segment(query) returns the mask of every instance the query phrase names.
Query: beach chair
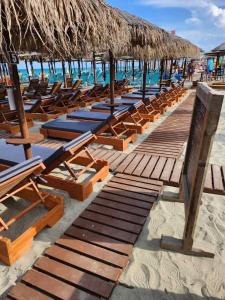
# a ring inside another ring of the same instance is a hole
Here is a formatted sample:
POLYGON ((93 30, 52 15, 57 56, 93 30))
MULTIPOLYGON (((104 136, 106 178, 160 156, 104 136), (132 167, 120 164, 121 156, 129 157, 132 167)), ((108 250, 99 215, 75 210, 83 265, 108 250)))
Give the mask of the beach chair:
POLYGON ((67 93, 58 95, 54 103, 54 109, 56 110, 60 110, 64 113, 68 113, 71 112, 80 107, 84 107, 85 105, 85 104, 82 99, 83 92, 79 90, 76 91, 72 93, 67 93))
MULTIPOLYGON (((18 202, 22 199, 29 203, 27 206, 21 204, 21 208, 19 212, 12 216, 6 216, 6 210, 0 217, 0 261, 7 265, 11 265, 32 247, 33 238, 44 228, 48 226, 51 227, 63 216, 64 209, 63 204, 63 197, 44 192, 38 188, 37 183, 40 174, 45 168, 40 157, 35 157, 29 160, 24 161, 10 168, 7 165, 0 163, 0 202, 4 204, 7 208, 7 200, 11 199, 12 201, 15 196, 18 202), (19 220, 26 217, 30 213, 37 207, 44 207, 46 212, 39 218, 35 217, 35 220, 32 220, 32 225, 20 234, 18 229, 16 233, 16 237, 12 237, 12 233, 11 228, 17 226, 19 220)), ((1 145, 0 150, 2 152, 1 145)))
POLYGON ((63 112, 59 110, 55 109, 55 96, 44 96, 39 99, 35 99, 26 101, 24 103, 24 107, 26 115, 27 118, 32 119, 36 119, 40 120, 44 122, 59 117, 63 112))
POLYGON ((84 93, 81 98, 81 99, 83 103, 83 107, 86 103, 86 105, 89 105, 94 102, 98 102, 101 101, 109 96, 109 88, 110 90, 109 84, 108 84, 104 86, 100 85, 95 85, 92 89, 85 92, 84 93))
POLYGON ((35 90, 28 92, 28 91, 24 93, 24 99, 37 99, 41 97, 39 96, 46 95, 48 86, 48 81, 40 81, 38 84, 37 88, 35 90))
MULTIPOLYGON (((148 128, 149 124, 149 120, 147 119, 143 119, 140 114, 138 110, 138 105, 140 105, 136 103, 127 107, 122 105, 122 109, 128 109, 129 113, 127 117, 123 122, 125 123, 126 127, 132 129, 136 130, 138 134, 142 134, 148 128)), ((93 109, 92 111, 78 111, 67 115, 67 119, 73 119, 83 121, 83 120, 98 121, 106 120, 110 118, 111 114, 112 113, 108 112, 103 113, 105 117, 102 117, 102 112, 99 112, 93 109)), ((119 114, 119 110, 118 109, 115 114, 119 114)))
MULTIPOLYGON (((94 159, 88 150, 87 146, 95 141, 96 137, 90 132, 86 132, 68 143, 61 146, 51 147, 41 145, 32 145, 32 152, 34 156, 39 156, 42 158, 45 169, 42 173, 43 183, 54 188, 65 190, 73 198, 82 201, 86 199, 93 191, 94 184, 99 181, 105 179, 108 175, 109 169, 108 162, 100 159, 94 159), (63 168, 65 172, 63 176, 61 171, 59 175, 57 171, 58 168, 62 169, 63 168), (79 169, 75 170, 75 166, 79 166, 79 169), (81 180, 84 175, 89 176, 81 180)), ((5 140, 0 140, 0 162, 10 166, 17 164, 24 160, 24 154, 23 147, 6 144, 5 140)))
MULTIPOLYGON (((153 105, 151 104, 151 100, 147 100, 141 102, 145 105, 139 105, 139 107, 137 109, 142 118, 148 120, 149 122, 153 122, 159 118, 160 116, 160 112, 154 109, 153 105)), ((120 106, 114 108, 117 110, 120 109, 122 104, 122 106, 131 105, 138 103, 142 100, 124 99, 118 99, 116 98, 114 102, 120 106)), ((98 104, 92 105, 92 109, 90 110, 94 111, 105 112, 110 110, 110 108, 109 106, 104 104, 105 103, 100 103, 102 104, 98 104)), ((151 95, 151 99, 153 99, 156 97, 152 96, 151 95)), ((108 100, 106 100, 106 103, 110 101, 108 100)))
POLYGON ((110 115, 108 118, 101 121, 92 122, 92 121, 59 120, 59 119, 52 121, 42 125, 40 132, 46 137, 51 137, 64 139, 71 140, 84 133, 90 131, 97 136, 95 142, 97 143, 107 145, 112 145, 115 149, 123 151, 127 148, 130 142, 134 142, 137 138, 136 130, 131 129, 127 128, 123 121, 129 114, 127 106, 125 109, 121 110, 110 115))
POLYGON ((74 92, 76 91, 81 87, 82 81, 83 80, 79 79, 78 80, 77 79, 71 87, 64 88, 66 87, 62 88, 61 87, 61 92, 66 93, 70 92, 74 92))
POLYGON ((29 85, 26 89, 24 95, 26 95, 26 93, 33 93, 35 92, 37 88, 39 83, 39 79, 31 79, 29 83, 29 85))
POLYGON ((60 91, 62 84, 62 82, 58 81, 59 82, 54 82, 54 83, 51 88, 50 88, 46 94, 51 95, 57 95, 60 91))
MULTIPOLYGON (((16 134, 16 133, 20 132, 20 128, 18 116, 18 112, 14 110, 0 110, 0 130, 3 130, 8 132, 12 134, 16 134)), ((28 128, 30 128, 34 126, 32 119, 29 117, 27 117, 27 124, 28 128)))

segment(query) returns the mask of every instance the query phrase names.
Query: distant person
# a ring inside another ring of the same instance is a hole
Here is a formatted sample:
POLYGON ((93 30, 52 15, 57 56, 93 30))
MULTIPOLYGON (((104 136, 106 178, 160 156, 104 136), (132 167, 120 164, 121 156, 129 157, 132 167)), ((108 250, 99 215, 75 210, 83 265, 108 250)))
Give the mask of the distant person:
POLYGON ((189 81, 193 81, 193 76, 195 69, 194 71, 194 66, 193 62, 190 62, 187 67, 187 71, 188 79, 189 81))

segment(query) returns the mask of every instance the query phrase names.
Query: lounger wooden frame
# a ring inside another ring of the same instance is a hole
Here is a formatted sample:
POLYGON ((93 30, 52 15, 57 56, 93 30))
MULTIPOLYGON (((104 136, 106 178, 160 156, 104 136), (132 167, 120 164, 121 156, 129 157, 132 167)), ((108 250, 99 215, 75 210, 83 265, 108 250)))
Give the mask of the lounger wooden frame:
MULTIPOLYGON (((117 120, 114 120, 114 122, 110 122, 104 125, 96 134, 96 138, 95 142, 100 144, 113 146, 115 150, 121 151, 125 151, 128 147, 129 143, 133 143, 135 142, 137 138, 137 134, 136 130, 130 129, 128 129, 124 123, 117 120)), ((71 140, 81 135, 77 132, 72 132, 60 130, 41 128, 40 133, 44 135, 46 138, 49 137, 71 140)))
POLYGON ((46 181, 47 185, 55 188, 64 190, 69 193, 72 198, 82 201, 86 199, 93 191, 94 186, 96 182, 104 180, 108 176, 109 172, 109 165, 107 161, 99 159, 94 159, 87 147, 87 145, 95 141, 96 138, 93 134, 89 139, 72 148, 65 152, 63 156, 61 156, 60 160, 55 161, 43 172, 43 176, 46 181), (59 177, 52 172, 54 169, 59 167, 60 161, 69 174, 69 178, 65 178, 59 177), (96 172, 83 182, 78 182, 79 177, 91 169, 95 169, 96 172), (73 166, 74 164, 84 166, 82 170, 78 172, 74 171, 73 166))
MULTIPOLYGON (((12 134, 16 134, 16 133, 20 132, 20 128, 18 118, 16 117, 17 113, 16 111, 12 111, 8 110, 6 111, 0 111, 0 117, 2 120, 2 122, 0 122, 0 130, 3 130, 8 132, 12 134)), ((27 124, 28 128, 30 128, 34 126, 33 121, 32 119, 27 116, 27 124)))
MULTIPOLYGON (((63 215, 64 211, 63 198, 60 196, 44 192, 38 189, 36 182, 32 179, 31 175, 38 174, 45 168, 42 163, 34 167, 11 179, 11 181, 22 182, 4 196, 0 198, 0 202, 4 201, 13 196, 17 196, 26 200, 31 203, 29 206, 12 218, 5 223, 0 217, 0 232, 7 231, 10 226, 14 223, 20 219, 34 208, 41 204, 45 206, 48 211, 45 215, 41 217, 30 227, 13 241, 6 237, 0 235, 0 261, 7 265, 11 265, 29 250, 32 246, 33 239, 41 230, 47 226, 52 227, 63 215)), ((3 170, 9 167, 0 164, 0 170, 3 170)), ((5 184, 0 183, 0 188, 4 188, 5 184)), ((12 183, 8 182, 6 184, 10 185, 12 183)))

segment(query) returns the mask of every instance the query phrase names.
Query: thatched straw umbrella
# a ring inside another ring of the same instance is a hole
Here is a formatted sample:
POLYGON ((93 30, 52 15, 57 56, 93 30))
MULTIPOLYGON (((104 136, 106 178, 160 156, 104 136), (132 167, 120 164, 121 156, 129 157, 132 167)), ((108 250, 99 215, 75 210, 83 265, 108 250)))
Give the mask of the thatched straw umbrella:
POLYGON ((21 132, 22 138, 21 142, 25 143, 25 151, 27 159, 32 156, 30 141, 21 95, 17 65, 11 60, 16 57, 9 54, 12 51, 30 51, 47 52, 55 54, 64 58, 73 55, 85 55, 92 50, 98 51, 105 49, 110 49, 115 53, 119 54, 123 50, 124 46, 129 40, 129 32, 125 21, 115 13, 115 11, 101 0, 94 1, 90 0, 37 0, 33 1, 19 0, 1 0, 0 5, 0 50, 4 55, 9 64, 10 74, 14 87, 14 95, 16 100, 20 122, 21 132))

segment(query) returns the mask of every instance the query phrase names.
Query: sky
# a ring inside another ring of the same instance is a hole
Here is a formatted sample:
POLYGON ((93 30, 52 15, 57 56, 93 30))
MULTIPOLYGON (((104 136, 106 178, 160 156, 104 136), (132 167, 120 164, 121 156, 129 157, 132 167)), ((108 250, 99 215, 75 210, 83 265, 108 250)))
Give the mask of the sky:
POLYGON ((169 31, 176 30, 176 34, 189 40, 197 45, 205 51, 209 51, 225 41, 225 0, 105 0, 111 5, 127 11, 135 15, 143 18, 169 31))

